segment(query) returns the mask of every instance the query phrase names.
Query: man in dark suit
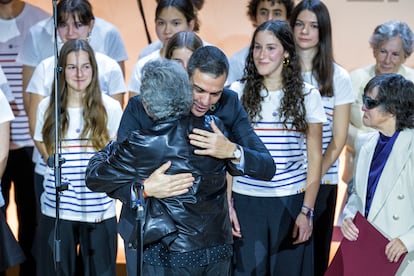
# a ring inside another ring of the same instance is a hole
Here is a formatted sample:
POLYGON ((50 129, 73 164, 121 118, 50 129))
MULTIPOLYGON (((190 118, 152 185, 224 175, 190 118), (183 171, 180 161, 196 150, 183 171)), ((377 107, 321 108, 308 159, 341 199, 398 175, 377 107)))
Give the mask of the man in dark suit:
MULTIPOLYGON (((229 134, 229 140, 213 125, 214 133, 200 130, 196 130, 189 137, 192 145, 202 148, 194 153, 201 155, 207 155, 221 159, 233 159, 234 163, 238 164, 245 174, 263 180, 269 180, 274 176, 275 168, 274 161, 266 148, 251 126, 246 112, 240 102, 236 93, 224 87, 229 67, 227 58, 221 50, 213 46, 205 46, 196 50, 192 55, 188 64, 188 71, 193 90, 194 101, 191 111, 195 116, 199 116, 213 114, 222 120, 229 134)), ((192 184, 193 178, 188 174, 167 175, 163 173, 169 168, 169 163, 166 163, 152 174, 145 182, 145 191, 147 195, 162 198, 185 193, 192 184)), ((141 103, 137 97, 133 97, 129 101, 122 118, 118 132, 118 141, 125 139, 130 131, 149 128, 153 123, 146 113, 141 103)))

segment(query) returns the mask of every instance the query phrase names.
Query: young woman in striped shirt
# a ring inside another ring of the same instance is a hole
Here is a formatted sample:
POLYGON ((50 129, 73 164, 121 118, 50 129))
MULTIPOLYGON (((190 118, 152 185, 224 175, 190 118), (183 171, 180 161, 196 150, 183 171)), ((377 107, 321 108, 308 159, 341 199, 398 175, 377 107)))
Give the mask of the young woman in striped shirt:
MULTIPOLYGON (((60 250, 61 261, 58 267, 63 275, 75 275, 77 253, 82 258, 83 268, 85 275, 115 275, 116 261, 116 241, 117 235, 116 224, 115 201, 103 193, 96 193, 89 190, 85 183, 85 171, 90 157, 96 152, 104 147, 110 140, 115 138, 122 112, 121 103, 100 92, 98 78, 97 65, 93 50, 85 40, 70 40, 63 45, 59 58, 58 64, 62 69, 58 86, 61 105, 61 118, 60 122, 61 140, 60 147, 55 150, 55 88, 50 96, 41 101, 38 108, 34 139, 37 146, 45 161, 58 150, 65 161, 61 167, 62 184, 66 184, 68 188, 59 193, 60 199, 59 211, 60 219, 60 233, 61 237, 60 250)), ((54 170, 49 167, 44 176, 44 191, 41 197, 41 216, 38 234, 38 241, 37 264, 37 275, 54 275, 54 231, 56 216, 56 194, 54 170)))
POLYGON ((319 188, 322 156, 322 124, 326 119, 319 91, 313 87, 303 82, 291 28, 285 21, 268 21, 259 26, 254 33, 246 61, 245 74, 241 81, 233 83, 231 88, 239 93, 242 103, 249 115, 255 131, 262 140, 272 156, 276 165, 276 173, 271 181, 262 181, 246 176, 233 178, 233 197, 235 214, 239 217, 237 221, 233 215, 234 232, 242 238, 234 241, 236 260, 235 275, 313 275, 312 228, 313 210, 317 193, 319 188), (307 149, 305 154, 302 149, 306 139, 307 149), (237 233, 238 221, 240 232, 237 233))

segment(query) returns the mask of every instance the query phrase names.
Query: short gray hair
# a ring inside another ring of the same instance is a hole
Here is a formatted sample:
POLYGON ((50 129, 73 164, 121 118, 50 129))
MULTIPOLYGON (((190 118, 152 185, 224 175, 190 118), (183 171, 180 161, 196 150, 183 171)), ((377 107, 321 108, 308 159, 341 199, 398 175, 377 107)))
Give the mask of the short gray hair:
POLYGON ((156 121, 168 118, 177 118, 183 115, 189 114, 193 103, 193 96, 188 75, 184 68, 178 62, 165 59, 157 59, 146 63, 142 70, 142 75, 140 93, 145 107, 149 116, 156 121))
POLYGON ((382 43, 389 40, 394 37, 399 36, 402 41, 404 53, 406 58, 410 56, 414 49, 414 34, 406 23, 399 21, 392 20, 394 21, 388 21, 382 24, 377 26, 374 31, 369 40, 371 47, 375 50, 379 48, 382 43))

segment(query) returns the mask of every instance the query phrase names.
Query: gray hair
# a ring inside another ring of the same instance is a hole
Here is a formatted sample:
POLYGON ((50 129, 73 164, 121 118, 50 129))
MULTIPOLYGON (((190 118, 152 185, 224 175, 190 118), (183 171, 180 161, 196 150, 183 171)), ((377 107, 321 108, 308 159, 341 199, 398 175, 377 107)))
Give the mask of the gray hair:
POLYGON ((374 31, 369 40, 371 47, 375 50, 379 48, 382 43, 394 37, 399 36, 402 41, 404 53, 406 58, 410 56, 414 49, 414 34, 406 23, 399 21, 389 21, 377 26, 374 31))
POLYGON ((193 101, 193 96, 187 72, 185 70, 178 62, 165 59, 157 59, 146 63, 142 70, 142 82, 140 92, 143 103, 149 116, 156 121, 168 118, 177 118, 183 115, 189 114, 193 101))

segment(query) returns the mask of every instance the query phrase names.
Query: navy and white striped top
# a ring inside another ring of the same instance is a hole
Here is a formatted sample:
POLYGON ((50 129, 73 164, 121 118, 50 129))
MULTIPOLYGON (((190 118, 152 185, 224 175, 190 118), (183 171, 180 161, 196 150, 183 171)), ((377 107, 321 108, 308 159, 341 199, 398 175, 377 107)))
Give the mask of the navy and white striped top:
MULTIPOLYGON (((322 97, 324 107, 327 120, 323 125, 322 142, 322 147, 324 153, 331 142, 333 135, 333 119, 335 106, 354 103, 355 97, 352 88, 352 83, 348 72, 343 68, 335 63, 334 64, 334 75, 333 79, 334 83, 334 97, 322 97)), ((339 180, 338 174, 339 172, 339 160, 337 159, 322 178, 321 180, 321 184, 338 184, 339 180)), ((311 72, 301 73, 305 81, 318 88, 318 84, 311 72)), ((305 146, 304 150, 306 150, 305 146)))
MULTIPOLYGON (((61 176, 62 174, 62 184, 68 184, 68 189, 62 192, 60 198, 60 217, 66 220, 86 222, 98 222, 115 216, 115 201, 104 193, 96 193, 88 189, 85 183, 85 173, 89 160, 96 152, 89 139, 79 139, 83 128, 83 108, 67 108, 70 118, 70 122, 66 136, 62 138, 61 147, 62 156, 66 161, 62 165, 61 176)), ((43 214, 51 217, 55 217, 55 205, 56 207, 54 170, 44 165, 47 169, 44 175, 44 191, 41 197, 41 210, 43 214)), ((108 116, 108 121, 107 125, 109 132, 111 138, 115 138, 122 113, 122 109, 119 102, 106 95, 102 94, 103 100, 108 116)), ((34 139, 37 141, 43 141, 42 132, 44 121, 44 115, 50 100, 49 96, 40 102, 37 113, 37 119, 34 139)))
POLYGON ((16 119, 11 122, 11 141, 10 148, 13 149, 34 145, 29 130, 28 118, 25 112, 23 105, 22 78, 22 64, 16 61, 17 56, 23 44, 23 42, 31 26, 43 19, 49 17, 47 13, 39 8, 27 3, 26 2, 23 10, 14 20, 3 20, 0 23, 0 28, 3 33, 9 33, 9 38, 2 38, 0 42, 0 64, 6 76, 14 98, 14 103, 12 107, 16 119), (9 32, 3 32, 3 30, 16 28, 14 35, 9 32), (13 27, 6 24, 14 24, 13 27))
MULTIPOLYGON (((306 157, 303 148, 305 137, 302 133, 284 127, 283 122, 279 117, 280 104, 284 93, 282 90, 275 91, 263 92, 266 96, 262 102, 262 119, 253 126, 256 133, 262 140, 272 156, 276 165, 277 169, 275 174, 271 181, 263 181, 252 178, 248 176, 233 177, 233 191, 241 194, 260 197, 276 197, 292 195, 303 192, 306 184, 307 169, 306 162, 306 157)), ((320 94, 318 90, 306 83, 303 90, 305 96, 306 119, 308 123, 322 123, 326 121, 326 118, 320 94)), ((229 87, 237 92, 240 98, 243 92, 244 83, 236 82, 229 87)))

